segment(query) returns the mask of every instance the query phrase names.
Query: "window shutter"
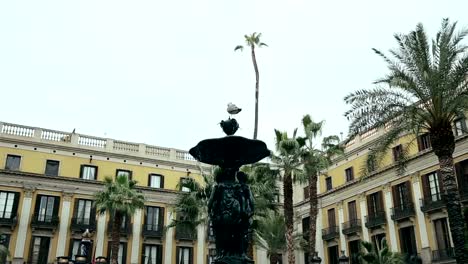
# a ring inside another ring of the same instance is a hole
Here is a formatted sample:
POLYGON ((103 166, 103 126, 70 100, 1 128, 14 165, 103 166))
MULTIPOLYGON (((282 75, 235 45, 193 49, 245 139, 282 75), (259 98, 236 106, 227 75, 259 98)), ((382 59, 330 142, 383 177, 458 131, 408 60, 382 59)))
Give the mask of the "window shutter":
POLYGON ((400 200, 399 198, 398 200, 398 193, 397 186, 392 186, 392 189, 394 208, 398 208, 401 207, 400 200))
POLYGON ((129 180, 132 180, 133 172, 131 171, 129 171, 129 180))
POLYGON ((418 150, 419 152, 422 151, 422 139, 420 134, 418 137, 417 135, 417 140, 418 150))
POLYGON ((14 194, 14 200, 12 210, 12 214, 13 212, 12 218, 17 217, 18 213, 17 215, 18 207, 19 203, 20 193, 16 192, 14 194))
POLYGON ((444 187, 442 177, 440 171, 441 170, 437 170, 436 172, 439 185, 439 192, 442 193, 444 192, 444 187))
POLYGON ((164 246, 160 245, 159 245, 157 250, 158 254, 157 260, 157 264, 161 264, 163 263, 162 260, 162 247, 164 246))
POLYGON ((180 252, 181 248, 180 247, 176 247, 176 264, 177 264, 181 263, 179 261, 180 256, 180 252))
POLYGON ((148 182, 147 186, 151 187, 152 186, 151 182, 152 174, 148 174, 148 182))
POLYGON ((380 191, 376 194, 378 194, 377 199, 378 197, 378 203, 377 203, 379 207, 377 211, 382 212, 384 211, 383 193, 384 192, 380 191))
POLYGON ((405 200, 409 203, 413 203, 412 194, 411 183, 410 181, 406 181, 405 184, 406 188, 405 189, 405 200))
POLYGON ((79 204, 79 199, 74 199, 74 207, 73 216, 71 217, 76 218, 77 216, 77 215, 79 204))
POLYGON ((462 169, 461 163, 455 163, 455 169, 456 177, 459 189, 463 189, 463 188, 465 184, 463 180, 464 180, 462 169))
POLYGON ((373 207, 375 206, 373 205, 371 195, 375 195, 373 194, 369 195, 367 195, 366 200, 367 198, 367 203, 368 215, 373 216, 375 214, 376 210, 377 209, 373 207))
POLYGON ((164 176, 163 175, 159 176, 161 177, 160 184, 160 188, 163 189, 164 187, 164 176))
POLYGON ((34 213, 37 214, 39 213, 39 211, 41 200, 43 196, 44 195, 37 195, 36 198, 35 210, 34 213))
POLYGON ((58 216, 58 212, 60 207, 60 197, 54 197, 54 205, 53 214, 54 216, 58 216))
POLYGON ((83 178, 84 165, 81 165, 80 168, 80 173, 79 178, 83 178))
POLYGON ((159 209, 159 222, 158 224, 161 229, 161 231, 164 226, 164 209, 165 208, 161 207, 159 209))
POLYGON ((92 201, 92 204, 90 214, 90 223, 91 223, 95 224, 96 222, 96 206, 95 201, 92 201))
POLYGON ((351 178, 353 181, 355 177, 354 173, 354 169, 355 168, 351 167, 350 166, 351 178))
POLYGON ((189 263, 192 264, 193 264, 193 248, 189 248, 189 263))
POLYGON ((423 192, 424 198, 429 199, 431 195, 429 181, 429 174, 426 174, 421 177, 423 188, 423 192))
POLYGON ((144 243, 142 246, 141 261, 142 264, 145 264, 145 256, 146 246, 144 243))

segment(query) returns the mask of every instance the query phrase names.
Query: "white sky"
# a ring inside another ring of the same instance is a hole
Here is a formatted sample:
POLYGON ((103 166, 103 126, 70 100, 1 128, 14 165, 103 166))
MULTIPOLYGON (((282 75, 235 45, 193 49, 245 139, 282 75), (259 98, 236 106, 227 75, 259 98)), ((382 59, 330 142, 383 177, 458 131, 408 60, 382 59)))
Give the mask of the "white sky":
POLYGON ((233 48, 244 41, 243 34, 262 31, 264 41, 270 46, 257 51, 260 73, 260 94, 259 137, 273 149, 274 128, 291 131, 299 125, 303 114, 311 114, 315 120, 326 120, 324 135, 346 133, 348 124, 342 113, 347 109, 342 97, 353 90, 371 87, 372 81, 386 74, 385 63, 370 51, 372 47, 384 50, 394 47, 393 33, 400 32, 406 33, 422 21, 432 37, 443 17, 449 17, 468 27, 468 2, 464 0, 443 1, 439 0, 348 1, 288 0, 279 1, 235 0, 105 1, 101 0, 59 1, 36 1, 2 0, 0 6, 0 120, 3 121, 67 131, 75 130, 80 133, 184 149, 188 149, 204 138, 222 136, 218 123, 229 116, 225 111, 227 102, 233 102, 244 109, 237 117, 241 126, 240 135, 252 138, 254 110, 254 75, 249 52, 234 52, 233 48))

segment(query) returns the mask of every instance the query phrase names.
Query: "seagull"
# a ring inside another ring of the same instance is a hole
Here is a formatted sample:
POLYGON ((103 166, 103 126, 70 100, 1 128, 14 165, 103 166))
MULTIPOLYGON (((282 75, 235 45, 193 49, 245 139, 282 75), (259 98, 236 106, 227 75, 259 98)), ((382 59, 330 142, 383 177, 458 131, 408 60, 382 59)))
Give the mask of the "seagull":
POLYGON ((237 107, 235 104, 229 103, 228 102, 227 108, 227 112, 232 115, 238 114, 242 109, 237 107))

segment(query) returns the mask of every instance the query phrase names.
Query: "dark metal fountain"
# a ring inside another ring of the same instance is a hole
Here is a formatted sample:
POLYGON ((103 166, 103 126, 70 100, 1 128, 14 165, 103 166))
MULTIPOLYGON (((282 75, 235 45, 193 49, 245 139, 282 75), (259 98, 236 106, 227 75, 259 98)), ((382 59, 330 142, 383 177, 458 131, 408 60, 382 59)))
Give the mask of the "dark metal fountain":
POLYGON ((208 206, 209 216, 212 223, 215 238, 216 250, 215 264, 240 264, 255 263, 247 256, 254 206, 253 197, 249 187, 246 182, 248 176, 243 172, 238 169, 243 165, 255 163, 270 155, 265 143, 258 140, 253 140, 237 136, 233 136, 239 127, 236 120, 230 118, 220 124, 227 136, 222 138, 208 139, 199 142, 195 147, 190 150, 190 154, 197 160, 203 163, 219 166, 222 170, 217 176, 215 185, 210 198, 208 206))

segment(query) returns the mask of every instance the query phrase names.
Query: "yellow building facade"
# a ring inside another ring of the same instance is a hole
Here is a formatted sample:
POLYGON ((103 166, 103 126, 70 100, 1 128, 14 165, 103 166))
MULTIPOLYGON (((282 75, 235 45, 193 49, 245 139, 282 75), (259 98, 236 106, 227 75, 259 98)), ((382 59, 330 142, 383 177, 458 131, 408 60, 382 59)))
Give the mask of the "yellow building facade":
MULTIPOLYGON (((386 237, 391 250, 401 252, 409 256, 417 256, 425 263, 454 263, 450 228, 441 189, 442 184, 438 174, 438 160, 431 149, 429 137, 425 134, 419 136, 409 135, 403 136, 386 155, 381 165, 374 171, 363 177, 362 168, 366 161, 369 149, 373 147, 377 139, 385 134, 385 128, 369 131, 353 139, 347 144, 344 156, 338 157, 323 175, 319 178, 318 189, 319 205, 316 240, 317 250, 324 263, 333 264, 338 263, 338 258, 343 253, 350 258, 350 263, 357 263, 356 254, 359 250, 359 244, 362 240, 376 243, 386 237), (399 157, 404 150, 409 159, 404 173, 397 173, 399 157)), ((453 155, 460 194, 463 203, 468 202, 468 137, 466 133, 466 119, 460 119, 455 122, 456 147, 453 155)), ((296 225, 296 232, 306 234, 309 222, 309 211, 307 186, 297 184, 294 191, 296 225)), ((303 264, 307 255, 302 251, 296 251, 296 263, 303 264)))
POLYGON ((201 181, 200 170, 209 171, 210 168, 196 162, 186 151, 64 132, 0 122, 0 232, 9 250, 12 263, 54 263, 57 256, 76 256, 83 229, 92 230, 93 256, 109 257, 110 228, 111 216, 107 214, 96 214, 93 207, 93 194, 103 188, 103 179, 121 174, 136 180, 146 199, 146 207, 122 223, 120 240, 119 259, 121 264, 152 263, 197 263, 209 263, 213 246, 205 227, 200 226, 194 235, 175 228, 163 229, 174 218, 173 207, 179 190, 178 183, 189 176, 201 181))

